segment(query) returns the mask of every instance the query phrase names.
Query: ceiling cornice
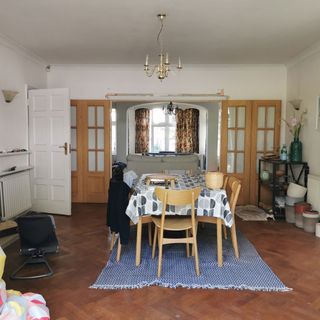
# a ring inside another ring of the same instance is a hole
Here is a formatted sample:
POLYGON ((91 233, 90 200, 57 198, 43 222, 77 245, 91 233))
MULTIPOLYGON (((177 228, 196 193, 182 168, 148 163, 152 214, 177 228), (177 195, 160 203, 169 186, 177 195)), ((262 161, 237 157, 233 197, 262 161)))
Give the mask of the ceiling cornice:
POLYGON ((0 34, 0 45, 1 45, 8 48, 12 50, 18 54, 30 60, 35 63, 45 66, 47 65, 46 61, 34 53, 11 39, 10 39, 2 34, 0 34))
POLYGON ((310 57, 320 52, 320 41, 309 47, 293 58, 286 63, 286 66, 289 70, 289 68, 293 67, 300 62, 301 62, 310 57))

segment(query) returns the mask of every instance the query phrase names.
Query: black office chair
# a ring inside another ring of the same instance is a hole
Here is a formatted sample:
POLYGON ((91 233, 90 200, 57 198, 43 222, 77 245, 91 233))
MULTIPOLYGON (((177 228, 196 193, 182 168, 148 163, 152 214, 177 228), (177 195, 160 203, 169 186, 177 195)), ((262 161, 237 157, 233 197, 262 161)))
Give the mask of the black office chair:
POLYGON ((52 276, 53 271, 48 263, 45 255, 49 253, 57 253, 59 249, 59 246, 55 231, 55 225, 53 217, 54 216, 42 214, 36 215, 25 216, 17 218, 18 229, 20 237, 20 243, 21 245, 20 254, 30 257, 11 275, 10 279, 34 279, 52 276), (48 270, 48 272, 37 275, 26 276, 17 274, 26 266, 32 264, 44 264, 48 270))

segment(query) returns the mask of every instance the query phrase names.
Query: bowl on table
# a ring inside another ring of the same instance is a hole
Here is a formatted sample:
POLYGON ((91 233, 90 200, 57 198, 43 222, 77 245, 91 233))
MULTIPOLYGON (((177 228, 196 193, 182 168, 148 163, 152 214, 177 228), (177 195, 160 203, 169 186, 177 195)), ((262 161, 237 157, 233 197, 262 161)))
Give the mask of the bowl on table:
POLYGON ((223 180, 224 174, 221 172, 206 172, 205 177, 205 183, 207 188, 214 189, 221 189, 223 185, 223 180))

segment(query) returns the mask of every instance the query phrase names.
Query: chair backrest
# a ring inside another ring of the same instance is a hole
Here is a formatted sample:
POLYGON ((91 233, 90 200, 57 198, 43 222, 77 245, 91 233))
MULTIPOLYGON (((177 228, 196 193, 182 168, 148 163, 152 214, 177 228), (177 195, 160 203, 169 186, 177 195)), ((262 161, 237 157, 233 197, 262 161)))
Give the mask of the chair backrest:
POLYGON ((155 190, 156 195, 160 200, 162 202, 166 202, 167 205, 183 205, 194 204, 195 200, 198 198, 201 191, 201 187, 197 187, 192 189, 181 190, 167 189, 156 187, 155 190))
POLYGON ((226 174, 224 174, 223 179, 223 187, 222 187, 225 191, 227 189, 227 185, 229 178, 230 177, 226 174))
POLYGON ((194 207, 194 205, 197 198, 198 198, 201 191, 201 188, 199 187, 191 189, 183 190, 164 189, 164 188, 157 187, 155 190, 156 195, 161 202, 163 203, 162 212, 162 224, 165 218, 166 207, 167 205, 182 206, 191 205, 191 218, 194 223, 195 216, 194 207))
POLYGON ((237 178, 233 176, 229 176, 227 181, 227 185, 225 189, 226 191, 229 202, 230 202, 231 198, 232 190, 232 186, 234 181, 238 181, 240 182, 237 178))
POLYGON ((55 231, 55 226, 53 216, 44 214, 38 215, 22 216, 17 219, 18 229, 20 237, 21 249, 21 254, 29 254, 33 251, 37 250, 41 250, 45 253, 50 253, 58 251, 58 242, 55 231))
POLYGON ((235 177, 231 187, 231 196, 229 199, 231 211, 234 216, 235 213, 235 208, 237 203, 241 188, 241 181, 237 179, 235 177))

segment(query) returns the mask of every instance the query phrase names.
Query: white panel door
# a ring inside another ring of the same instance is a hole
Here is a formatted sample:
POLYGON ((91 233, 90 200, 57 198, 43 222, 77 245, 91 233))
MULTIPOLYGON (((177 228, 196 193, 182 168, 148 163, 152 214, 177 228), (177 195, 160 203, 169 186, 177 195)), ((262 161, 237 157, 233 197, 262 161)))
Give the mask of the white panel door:
POLYGON ((32 208, 34 211, 60 214, 71 215, 71 166, 70 143, 70 110, 69 89, 61 88, 63 89, 42 89, 29 91, 29 127, 31 158, 31 164, 34 168, 31 175, 32 197, 32 208))

